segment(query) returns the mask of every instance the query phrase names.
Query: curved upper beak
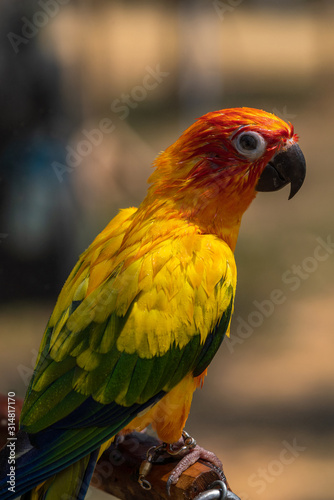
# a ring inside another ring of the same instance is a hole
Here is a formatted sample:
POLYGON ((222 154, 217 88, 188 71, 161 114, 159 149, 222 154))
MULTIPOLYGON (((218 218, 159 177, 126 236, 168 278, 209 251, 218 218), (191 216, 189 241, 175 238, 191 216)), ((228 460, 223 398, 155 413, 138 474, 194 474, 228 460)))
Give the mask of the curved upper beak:
POLYGON ((256 191, 275 191, 280 189, 290 183, 291 185, 289 199, 290 199, 298 192, 302 185, 306 174, 306 165, 304 156, 300 148, 296 143, 287 149, 275 155, 273 159, 266 165, 260 177, 256 186, 256 191))

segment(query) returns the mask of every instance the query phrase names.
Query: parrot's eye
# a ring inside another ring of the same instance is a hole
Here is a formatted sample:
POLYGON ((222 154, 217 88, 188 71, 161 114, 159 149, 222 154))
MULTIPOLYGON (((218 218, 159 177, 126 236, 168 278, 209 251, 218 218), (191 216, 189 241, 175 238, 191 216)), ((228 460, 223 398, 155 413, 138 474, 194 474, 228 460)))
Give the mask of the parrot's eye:
POLYGON ((251 159, 255 159, 260 157, 263 153, 265 149, 266 145, 266 141, 259 133, 251 131, 246 131, 239 134, 233 142, 238 152, 244 156, 251 159))
POLYGON ((239 141, 239 147, 245 151, 246 150, 248 151, 252 151, 257 149, 258 143, 257 138, 252 135, 248 134, 243 134, 245 135, 242 135, 239 141))

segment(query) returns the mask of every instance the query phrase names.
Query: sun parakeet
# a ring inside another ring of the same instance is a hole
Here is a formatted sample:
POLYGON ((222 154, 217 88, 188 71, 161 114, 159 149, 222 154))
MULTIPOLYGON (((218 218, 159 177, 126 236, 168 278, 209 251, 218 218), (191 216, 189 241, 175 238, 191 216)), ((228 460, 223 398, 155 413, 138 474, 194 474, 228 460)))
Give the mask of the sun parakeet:
POLYGON ((116 433, 140 430, 151 424, 163 442, 172 443, 180 439, 189 411, 194 390, 201 384, 208 366, 229 330, 236 287, 236 269, 234 254, 241 218, 258 191, 276 191, 291 182, 290 198, 300 189, 305 176, 305 161, 292 126, 273 114, 250 108, 236 108, 211 112, 201 117, 155 160, 147 195, 139 207, 121 210, 81 256, 63 287, 44 334, 36 366, 23 407, 16 444, 17 452, 15 493, 9 491, 6 476, 8 469, 6 450, 2 452, 1 499, 12 498, 24 493, 24 499, 84 499, 98 455, 108 446, 116 433))

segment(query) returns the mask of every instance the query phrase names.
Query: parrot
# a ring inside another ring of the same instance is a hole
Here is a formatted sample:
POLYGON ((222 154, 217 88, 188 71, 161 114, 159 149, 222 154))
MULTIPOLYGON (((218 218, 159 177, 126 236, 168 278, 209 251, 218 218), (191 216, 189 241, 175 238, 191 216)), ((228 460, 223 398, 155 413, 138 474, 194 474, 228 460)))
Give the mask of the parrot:
POLYGON ((150 424, 160 440, 171 445, 181 440, 195 389, 202 386, 208 367, 225 337, 229 335, 236 288, 236 266, 234 254, 242 216, 258 192, 276 191, 290 184, 289 200, 300 190, 306 174, 306 163, 292 124, 267 111, 244 107, 209 112, 199 118, 170 146, 158 155, 153 164, 154 169, 148 180, 147 194, 139 206, 121 210, 83 253, 63 286, 43 336, 34 372, 24 401, 16 443, 15 491, 8 486, 8 448, 3 448, 1 455, 0 499, 10 499, 21 495, 24 500, 84 499, 98 458, 116 437, 135 430, 142 431, 150 424))

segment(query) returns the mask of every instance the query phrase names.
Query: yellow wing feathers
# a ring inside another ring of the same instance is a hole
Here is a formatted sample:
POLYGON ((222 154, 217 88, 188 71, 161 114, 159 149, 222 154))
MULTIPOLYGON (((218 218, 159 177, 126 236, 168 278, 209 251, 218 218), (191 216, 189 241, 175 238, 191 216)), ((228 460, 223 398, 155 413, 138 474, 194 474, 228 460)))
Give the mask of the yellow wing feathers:
MULTIPOLYGON (((120 215, 123 219, 123 234, 119 230, 119 222, 110 225, 104 230, 108 235, 107 239, 101 234, 84 254, 84 263, 82 267, 78 266, 77 274, 72 273, 59 298, 56 310, 50 321, 50 326, 54 326, 51 343, 54 359, 62 359, 56 352, 63 345, 64 325, 73 333, 84 330, 91 322, 102 323, 113 313, 124 317, 131 310, 124 326, 116 341, 117 350, 131 354, 137 352, 142 358, 149 358, 156 355, 161 356, 173 345, 183 348, 194 334, 200 334, 203 342, 229 304, 230 295, 224 293, 231 285, 235 290, 236 272, 233 254, 227 244, 215 236, 199 234, 197 228, 187 225, 186 230, 179 221, 168 224, 170 231, 157 235, 155 239, 147 232, 139 249, 137 244, 129 247, 127 242, 126 250, 122 251, 122 239, 127 238, 126 228, 131 224, 124 210, 120 215), (69 315, 72 300, 80 302, 76 309, 69 315), (215 290, 216 284, 221 281, 223 285, 215 290), (115 235, 113 231, 114 224, 117 229, 115 235)), ((104 352, 112 341, 111 333, 105 332, 98 350, 104 352)))
MULTIPOLYGON (((195 359, 199 360, 198 370, 204 370, 212 358, 223 337, 219 335, 220 340, 216 346, 208 337, 218 327, 221 317, 225 317, 222 335, 229 330, 229 320, 236 282, 236 269, 233 253, 224 241, 212 234, 201 234, 197 226, 177 220, 169 220, 167 226, 152 234, 148 225, 142 240, 136 243, 133 227, 137 225, 135 208, 119 214, 96 239, 82 256, 63 288, 48 326, 48 332, 40 352, 47 358, 44 362, 40 356, 31 389, 44 392, 60 372, 64 381, 68 379, 68 391, 72 388, 78 395, 91 396, 99 403, 109 404, 113 401, 127 406, 136 402, 142 403, 154 394, 153 389, 145 388, 143 379, 142 395, 136 392, 135 370, 126 382, 122 374, 138 365, 141 370, 157 370, 161 375, 161 390, 168 391, 178 384, 182 377, 193 370, 195 359), (177 356, 182 356, 182 351, 191 349, 188 369, 174 367, 175 377, 166 378, 165 371, 170 353, 178 352, 177 356), (201 346, 205 348, 203 357, 199 357, 201 346)), ((57 399, 57 389, 55 385, 49 396, 57 399)), ((73 409, 77 400, 73 394, 73 409)), ((60 387, 59 399, 64 388, 60 387)))

